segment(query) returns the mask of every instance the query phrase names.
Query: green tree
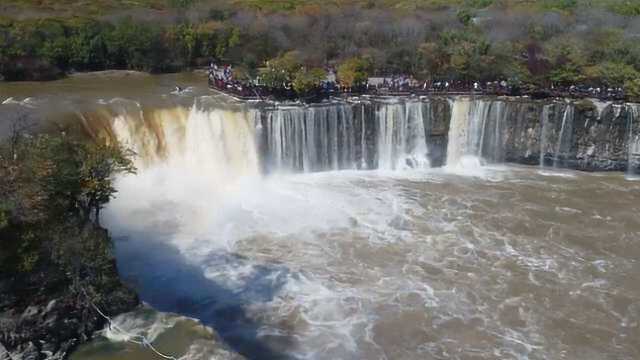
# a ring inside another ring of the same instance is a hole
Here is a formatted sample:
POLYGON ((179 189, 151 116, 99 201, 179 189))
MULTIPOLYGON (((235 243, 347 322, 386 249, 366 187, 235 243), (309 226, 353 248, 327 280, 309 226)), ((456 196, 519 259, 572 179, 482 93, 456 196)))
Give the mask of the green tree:
POLYGON ((114 186, 114 176, 119 174, 126 173, 132 174, 136 171, 132 159, 134 153, 117 145, 108 144, 84 143, 79 146, 82 165, 79 170, 79 180, 80 192, 77 198, 77 203, 82 210, 84 215, 84 219, 88 219, 92 211, 95 224, 99 225, 100 211, 114 196, 117 191, 114 186))
POLYGON ((160 29, 158 26, 141 23, 134 21, 129 17, 117 23, 114 29, 108 33, 105 42, 110 63, 110 67, 130 69, 131 70, 154 70, 154 68, 162 67, 165 60, 162 55, 161 33, 160 29))
POLYGON ((550 81, 564 86, 576 84, 585 80, 584 69, 586 64, 587 56, 581 44, 577 42, 572 38, 568 36, 564 36, 556 38, 545 44, 545 53, 551 64, 552 69, 548 76, 550 81))
POLYGON ((370 68, 370 63, 368 60, 358 57, 354 57, 344 61, 338 66, 337 73, 338 79, 342 86, 351 87, 364 85, 368 81, 370 68))
POLYGON ((290 51, 277 58, 269 60, 266 67, 261 71, 261 77, 264 84, 271 87, 278 87, 293 82, 297 73, 301 70, 302 64, 299 53, 295 51, 290 51))
POLYGON ((22 222, 34 222, 45 217, 64 218, 70 214, 75 214, 86 222, 90 221, 92 215, 94 223, 99 224, 99 213, 102 208, 116 193, 113 183, 115 174, 136 172, 132 160, 133 153, 119 146, 75 141, 66 136, 39 135, 34 137, 22 139, 13 151, 5 147, 0 158, 0 174, 4 180, 0 183, 0 193, 4 194, 4 213, 22 222))
POLYGON ((483 37, 477 34, 471 29, 466 29, 462 31, 446 31, 441 34, 439 40, 439 47, 446 51, 445 59, 447 59, 446 68, 447 76, 455 78, 461 78, 467 80, 478 79, 482 79, 486 73, 486 69, 491 67, 493 63, 493 59, 489 53, 491 47, 489 42, 483 37))
POLYGON ((301 68, 295 73, 293 81, 293 87, 295 91, 299 94, 306 94, 320 86, 322 81, 326 78, 326 74, 324 70, 319 68, 315 68, 309 69, 305 68, 301 68))
POLYGON ((630 82, 639 78, 640 78, 640 73, 632 66, 624 63, 607 61, 585 68, 585 77, 595 83, 603 83, 615 87, 621 87, 630 82))
POLYGON ((437 43, 432 41, 433 42, 426 42, 420 45, 418 49, 420 68, 420 74, 423 78, 432 80, 439 75, 442 75, 448 61, 448 55, 444 49, 437 43))
POLYGON ((108 51, 106 43, 106 39, 111 31, 113 31, 113 27, 107 24, 102 24, 95 21, 83 21, 75 27, 73 34, 69 39, 70 62, 70 66, 78 70, 97 70, 106 69, 108 62, 108 51))
MULTIPOLYGON (((47 135, 43 134, 27 136, 27 132, 32 126, 20 115, 12 125, 9 136, 0 143, 0 249, 0 270, 13 272, 30 272, 42 262, 54 261, 61 264, 81 263, 87 268, 109 259, 104 250, 109 247, 107 235, 100 233, 99 223, 100 209, 116 194, 113 182, 115 175, 135 171, 131 158, 133 154, 117 145, 111 145, 75 140, 64 134, 47 135)), ((73 273, 80 277, 83 272, 77 267, 73 273)))
POLYGON ((624 87, 625 93, 629 100, 635 102, 640 102, 640 77, 635 79, 629 80, 625 83, 624 87))

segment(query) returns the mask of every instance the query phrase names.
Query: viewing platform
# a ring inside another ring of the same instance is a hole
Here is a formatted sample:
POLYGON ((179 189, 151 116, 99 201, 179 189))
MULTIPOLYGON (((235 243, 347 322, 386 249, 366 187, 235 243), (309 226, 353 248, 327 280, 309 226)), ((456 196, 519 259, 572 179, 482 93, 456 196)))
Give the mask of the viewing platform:
POLYGON ((528 90, 512 87, 481 88, 475 89, 471 87, 428 88, 420 87, 407 87, 400 89, 394 89, 386 87, 365 86, 349 91, 342 90, 338 87, 324 88, 318 88, 302 96, 298 95, 293 89, 281 88, 274 88, 258 85, 252 85, 237 81, 225 81, 217 79, 209 79, 209 88, 241 101, 291 101, 307 103, 316 103, 333 98, 343 98, 359 96, 399 97, 422 96, 524 96, 534 99, 551 99, 556 98, 577 99, 597 99, 603 101, 625 101, 626 97, 623 92, 616 90, 598 93, 588 90, 550 89, 542 89, 528 90))

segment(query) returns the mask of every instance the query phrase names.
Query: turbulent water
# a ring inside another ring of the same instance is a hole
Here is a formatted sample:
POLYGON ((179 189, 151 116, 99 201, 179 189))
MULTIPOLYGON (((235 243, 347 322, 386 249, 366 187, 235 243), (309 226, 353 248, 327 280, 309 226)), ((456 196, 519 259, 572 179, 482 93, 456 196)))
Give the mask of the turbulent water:
POLYGON ((221 190, 218 183, 173 170, 142 174, 141 178, 122 181, 120 198, 110 209, 107 223, 121 239, 117 246, 120 268, 126 277, 134 279, 142 297, 156 308, 195 317, 215 329, 232 348, 252 358, 385 359, 512 358, 516 359, 585 358, 635 359, 639 356, 640 316, 639 256, 638 183, 626 183, 621 175, 555 174, 520 168, 488 168, 489 177, 463 177, 439 171, 394 175, 371 172, 332 172, 269 178, 221 190))
POLYGON ((221 104, 207 96, 160 107, 123 99, 101 100, 97 110, 74 112, 89 135, 122 143, 136 151, 139 174, 118 179, 119 195, 105 211, 104 222, 114 234, 119 270, 152 308, 116 317, 117 328, 105 329, 103 337, 79 349, 73 359, 156 359, 148 348, 127 342, 142 334, 161 352, 185 359, 231 359, 238 354, 254 359, 640 359, 640 182, 633 181, 640 142, 640 119, 637 105, 597 104, 597 113, 581 123, 580 109, 563 102, 538 105, 501 99, 369 99, 312 106, 252 106, 221 104), (606 151, 630 162, 626 172, 586 173, 560 169, 572 161, 597 157, 606 151), (554 167, 528 167, 504 163, 515 160, 554 167), (600 134, 609 132, 614 140, 601 141, 600 134))

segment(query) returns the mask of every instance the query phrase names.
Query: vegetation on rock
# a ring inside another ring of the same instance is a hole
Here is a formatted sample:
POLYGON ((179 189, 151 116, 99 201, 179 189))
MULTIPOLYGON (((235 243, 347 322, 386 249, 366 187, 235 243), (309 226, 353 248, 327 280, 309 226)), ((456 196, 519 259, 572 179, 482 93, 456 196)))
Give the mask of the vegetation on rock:
POLYGON ((110 236, 99 224, 100 209, 115 195, 114 175, 135 172, 131 158, 133 154, 117 145, 84 142, 64 134, 30 134, 25 118, 21 117, 14 123, 11 135, 0 144, 0 291, 3 295, 0 300, 0 314, 5 320, 0 323, 0 341, 10 353, 17 357, 40 359, 48 352, 61 357, 77 344, 88 338, 105 323, 92 307, 96 303, 109 315, 131 310, 138 302, 134 293, 122 285, 117 273, 110 236))
MULTIPOLYGON (((108 251, 108 244, 89 244, 93 240, 85 237, 99 226, 100 209, 115 195, 114 176, 120 173, 130 173, 135 171, 131 158, 132 153, 118 146, 78 141, 64 134, 54 135, 30 135, 22 131, 24 127, 17 125, 9 139, 0 145, 0 246, 3 250, 0 254, 0 267, 8 273, 32 270, 39 261, 53 261, 62 266, 72 266, 82 260, 87 260, 86 265, 91 266, 93 260, 99 261, 108 251), (98 257, 87 257, 84 250, 96 250, 98 257)), ((83 272, 77 268, 72 274, 83 272)))

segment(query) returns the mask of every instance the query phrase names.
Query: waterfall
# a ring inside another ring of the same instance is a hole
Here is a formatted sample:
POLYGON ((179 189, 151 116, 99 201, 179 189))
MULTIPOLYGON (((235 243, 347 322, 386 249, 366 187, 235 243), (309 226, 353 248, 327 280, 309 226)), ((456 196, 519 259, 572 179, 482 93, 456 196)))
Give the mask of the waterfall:
POLYGON ((425 131, 422 102, 415 101, 405 103, 389 104, 383 104, 376 113, 379 131, 378 136, 378 169, 391 170, 413 168, 429 168, 429 162, 425 131))
POLYGON ((119 99, 100 102, 98 107, 86 112, 77 111, 79 122, 89 136, 119 142, 137 152, 136 166, 141 169, 157 166, 178 167, 203 176, 253 177, 266 173, 309 172, 346 170, 374 170, 397 171, 429 167, 432 156, 439 164, 445 160, 448 168, 478 168, 484 163, 519 162, 543 166, 553 158, 554 167, 568 166, 583 168, 627 169, 630 176, 640 171, 640 105, 598 104, 598 123, 591 114, 576 113, 574 104, 540 104, 536 111, 534 103, 527 101, 465 97, 449 98, 449 109, 441 98, 421 99, 410 98, 327 103, 309 106, 289 106, 269 107, 221 104, 207 97, 196 98, 192 106, 168 104, 164 107, 145 106, 131 100, 119 99))
POLYGON ((259 161, 256 140, 255 111, 235 111, 219 109, 207 109, 196 104, 189 108, 180 107, 146 110, 134 102, 119 100, 111 102, 99 111, 82 115, 83 122, 95 136, 118 142, 136 152, 135 163, 139 169, 161 166, 174 168, 204 178, 224 181, 228 178, 253 177, 259 175, 259 161))
POLYGON ((629 113, 628 117, 627 136, 628 157, 627 164, 627 176, 630 178, 634 178, 640 174, 640 127, 636 124, 640 118, 640 104, 628 104, 629 113), (637 129, 633 129, 635 125, 637 129))
POLYGON ((564 111, 562 123, 560 131, 557 142, 556 150, 554 155, 554 159, 553 166, 557 168, 560 164, 560 156, 566 157, 565 155, 570 149, 566 148, 571 146, 571 142, 573 126, 574 112, 574 106, 571 104, 567 104, 564 111))
POLYGON ((549 110, 554 105, 545 104, 547 105, 543 105, 540 122, 541 123, 540 138, 540 157, 539 166, 544 168, 545 164, 545 160, 547 149, 547 140, 548 136, 547 129, 547 124, 549 117, 549 110))
POLYGON ((466 151, 466 146, 468 134, 468 127, 469 111, 471 103, 468 98, 458 98, 450 103, 452 108, 450 124, 448 136, 447 155, 446 165, 451 166, 461 163, 460 162, 466 151))
POLYGON ((468 153, 473 156, 477 157, 478 159, 482 158, 483 152, 483 148, 486 132, 486 127, 488 120, 491 103, 483 100, 472 101, 471 111, 469 115, 468 124, 469 128, 468 137, 468 153))
POLYGON ((410 168, 427 168, 429 165, 423 109, 424 104, 419 101, 370 104, 334 104, 327 106, 298 107, 280 108, 267 111, 264 126, 267 149, 265 155, 269 171, 299 171, 308 172, 349 169, 367 169, 371 167, 383 170, 400 170, 410 168), (376 105, 373 119, 367 119, 365 107, 376 105), (370 135, 371 130, 376 130, 374 136, 370 135))
POLYGON ((486 160, 493 162, 500 162, 504 160, 505 137, 504 132, 508 114, 508 107, 501 101, 471 100, 467 98, 458 98, 452 102, 452 113, 448 137, 447 156, 447 166, 461 167, 476 167, 486 160))
POLYGON ((494 163, 500 163, 504 161, 505 145, 505 129, 509 114, 510 116, 509 108, 505 102, 501 101, 491 102, 490 111, 486 113, 486 117, 484 121, 483 130, 480 148, 481 152, 477 154, 484 159, 494 163))
POLYGON ((365 107, 360 105, 361 113, 360 121, 361 127, 360 141, 361 149, 361 165, 360 165, 362 169, 368 169, 368 162, 367 164, 368 155, 366 139, 366 135, 367 129, 366 124, 365 107))
POLYGON ((337 104, 330 106, 323 106, 303 108, 299 107, 280 108, 267 111, 264 128, 267 147, 266 152, 267 166, 270 171, 298 171, 309 172, 325 170, 358 169, 363 165, 363 160, 366 155, 362 152, 366 145, 366 138, 360 133, 364 131, 364 120, 357 121, 354 117, 352 107, 346 104, 337 104))
POLYGON ((139 168, 168 164, 192 167, 198 171, 222 173, 228 169, 219 168, 223 163, 239 175, 258 172, 257 168, 267 172, 306 172, 371 169, 398 170, 430 167, 428 150, 426 124, 431 124, 429 103, 413 100, 384 102, 336 103, 305 107, 295 106, 268 108, 252 108, 237 106, 230 110, 223 110, 219 104, 209 109, 204 102, 197 100, 191 108, 180 106, 146 109, 133 101, 118 99, 104 104, 97 111, 79 114, 83 126, 91 137, 102 137, 119 142, 138 153, 136 163, 139 168))

